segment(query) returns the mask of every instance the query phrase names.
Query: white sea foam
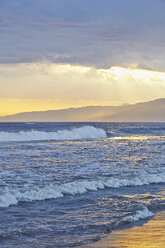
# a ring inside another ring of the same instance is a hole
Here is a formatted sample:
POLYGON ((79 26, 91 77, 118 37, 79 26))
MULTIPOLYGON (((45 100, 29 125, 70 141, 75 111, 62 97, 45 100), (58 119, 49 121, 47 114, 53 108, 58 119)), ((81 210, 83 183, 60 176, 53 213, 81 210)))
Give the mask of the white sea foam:
POLYGON ((90 139, 107 138, 106 133, 103 129, 92 127, 94 126, 82 126, 84 127, 76 128, 75 128, 71 130, 60 130, 56 132, 47 132, 37 131, 33 130, 28 132, 22 131, 16 133, 0 132, 0 142, 7 141, 7 142, 14 141, 28 141, 47 140, 75 140, 90 139))
POLYGON ((0 207, 7 207, 11 205, 16 204, 21 201, 25 201, 24 202, 40 200, 53 199, 60 197, 64 197, 66 195, 70 195, 83 194, 91 190, 98 190, 108 188, 116 188, 130 186, 136 186, 145 185, 153 183, 164 183, 165 181, 165 173, 162 172, 161 174, 152 174, 146 173, 146 172, 141 175, 127 179, 115 178, 95 180, 87 181, 89 180, 76 181, 59 185, 55 184, 50 185, 42 187, 38 187, 29 189, 15 190, 6 190, 5 192, 1 192, 0 197, 0 207))
POLYGON ((147 207, 145 207, 141 210, 136 211, 136 213, 132 215, 130 215, 123 217, 119 222, 118 220, 117 225, 121 223, 132 223, 138 221, 142 219, 147 219, 145 218, 152 217, 154 214, 150 211, 149 211, 147 207))
POLYGON ((26 122, 27 125, 34 125, 36 123, 34 122, 26 122))
POLYGON ((18 201, 15 194, 12 193, 8 191, 7 191, 2 195, 0 195, 0 207, 7 207, 11 205, 14 205, 18 203, 18 201))

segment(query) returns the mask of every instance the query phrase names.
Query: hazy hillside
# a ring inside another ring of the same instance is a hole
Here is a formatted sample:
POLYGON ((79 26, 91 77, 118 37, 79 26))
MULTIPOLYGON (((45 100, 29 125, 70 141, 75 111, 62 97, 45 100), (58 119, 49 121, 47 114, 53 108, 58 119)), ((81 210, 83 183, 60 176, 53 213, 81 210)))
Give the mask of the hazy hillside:
POLYGON ((14 115, 4 117, 0 117, 0 121, 3 122, 44 122, 48 121, 53 122, 78 121, 98 121, 129 122, 141 122, 145 121, 145 122, 149 121, 154 122, 165 122, 165 98, 161 99, 143 103, 139 103, 132 105, 110 106, 106 107, 98 106, 93 106, 78 108, 74 108, 59 110, 40 111, 34 112, 29 112, 21 113, 14 115))
POLYGON ((94 106, 90 106, 88 107, 76 108, 72 108, 60 110, 39 111, 35 112, 29 112, 21 113, 14 115, 4 117, 0 117, 0 121, 20 121, 25 122, 32 121, 37 121, 41 122, 48 121, 54 122, 71 121, 99 121, 104 120, 106 116, 113 115, 119 112, 119 111, 126 110, 128 106, 110 107, 94 106))
POLYGON ((110 115, 105 118, 105 121, 110 121, 119 122, 117 121, 124 122, 135 122, 133 121, 140 122, 165 122, 165 98, 161 99, 160 99, 144 103, 139 103, 134 105, 130 105, 128 109, 120 111, 117 113, 113 115, 110 115))

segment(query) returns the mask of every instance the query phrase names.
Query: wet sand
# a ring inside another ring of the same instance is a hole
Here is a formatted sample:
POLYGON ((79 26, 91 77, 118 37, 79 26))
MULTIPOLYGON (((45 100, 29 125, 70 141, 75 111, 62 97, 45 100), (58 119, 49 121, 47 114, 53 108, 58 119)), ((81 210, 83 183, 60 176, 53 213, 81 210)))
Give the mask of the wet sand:
POLYGON ((116 230, 112 232, 112 234, 105 238, 104 238, 97 242, 93 244, 83 247, 85 248, 89 247, 96 248, 165 248, 165 211, 160 211, 162 212, 159 212, 151 219, 146 223, 141 226, 134 226, 131 228, 129 228, 121 230, 116 230))

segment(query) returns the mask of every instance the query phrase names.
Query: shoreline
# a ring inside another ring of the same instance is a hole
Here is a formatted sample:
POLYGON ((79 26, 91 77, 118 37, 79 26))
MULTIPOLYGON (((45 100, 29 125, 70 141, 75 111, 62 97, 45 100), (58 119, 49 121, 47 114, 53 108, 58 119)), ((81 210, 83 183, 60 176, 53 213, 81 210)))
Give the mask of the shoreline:
POLYGON ((165 211, 161 211, 159 212, 158 212, 150 219, 142 225, 135 225, 132 227, 127 227, 123 229, 111 231, 113 232, 108 236, 94 243, 83 246, 81 247, 86 248, 164 248, 165 246, 165 211))

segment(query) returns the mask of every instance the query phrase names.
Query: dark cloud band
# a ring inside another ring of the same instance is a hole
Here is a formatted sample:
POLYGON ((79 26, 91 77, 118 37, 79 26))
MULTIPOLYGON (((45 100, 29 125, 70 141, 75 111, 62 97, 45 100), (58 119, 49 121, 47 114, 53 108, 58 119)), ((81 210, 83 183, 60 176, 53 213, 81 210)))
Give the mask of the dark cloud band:
POLYGON ((164 13, 165 9, 165 2, 162 0, 101 0, 82 0, 32 0, 0 0, 0 63, 38 62, 47 60, 56 63, 66 63, 88 65, 99 67, 109 67, 115 65, 126 66, 135 63, 142 67, 157 70, 164 70, 165 44, 164 46, 165 34, 165 17, 164 13))

